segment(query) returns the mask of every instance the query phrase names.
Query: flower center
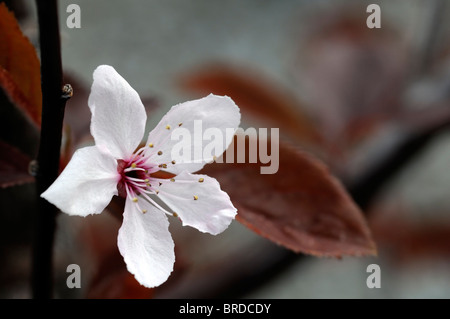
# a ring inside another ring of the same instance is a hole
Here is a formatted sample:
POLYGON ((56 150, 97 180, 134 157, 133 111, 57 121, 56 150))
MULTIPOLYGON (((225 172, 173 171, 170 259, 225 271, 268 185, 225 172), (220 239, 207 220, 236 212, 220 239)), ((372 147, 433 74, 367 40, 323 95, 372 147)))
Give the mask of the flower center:
POLYGON ((138 202, 142 199, 152 204, 156 207, 172 215, 158 205, 149 195, 159 195, 159 188, 163 183, 176 181, 173 179, 162 179, 151 175, 157 172, 162 168, 167 168, 167 164, 153 164, 151 160, 149 160, 153 154, 145 155, 145 147, 139 150, 127 160, 118 160, 118 164, 117 169, 120 176, 120 180, 117 186, 119 196, 132 200, 138 207, 141 212, 146 213, 147 209, 142 209, 138 202))
POLYGON ((129 161, 119 160, 118 163, 118 171, 120 175, 120 180, 118 186, 119 196, 124 197, 129 197, 133 198, 137 195, 140 195, 142 192, 152 190, 150 182, 151 177, 150 174, 154 171, 150 165, 146 165, 145 162, 137 160, 133 156, 129 161))

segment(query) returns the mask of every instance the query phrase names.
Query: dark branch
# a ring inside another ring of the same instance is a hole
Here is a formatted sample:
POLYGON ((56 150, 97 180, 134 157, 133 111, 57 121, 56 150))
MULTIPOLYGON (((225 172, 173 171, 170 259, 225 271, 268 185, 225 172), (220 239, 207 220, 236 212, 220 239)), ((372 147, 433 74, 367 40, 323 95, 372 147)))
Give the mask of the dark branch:
MULTIPOLYGON (((40 142, 37 158, 39 170, 36 177, 37 192, 38 196, 50 186, 58 175, 63 122, 65 103, 67 99, 62 96, 62 71, 57 6, 56 0, 36 0, 37 7, 40 39, 42 93, 43 100, 42 107, 42 120, 40 142)), ((38 210, 36 215, 33 254, 32 292, 34 298, 51 298, 53 283, 52 272, 54 231, 55 233, 57 208, 39 196, 38 201, 38 210)))
POLYGON ((450 114, 446 114, 441 118, 433 122, 427 127, 422 128, 415 132, 411 132, 397 147, 390 152, 387 152, 380 161, 363 175, 359 179, 354 185, 347 185, 349 192, 355 201, 367 215, 367 209, 374 198, 385 185, 403 168, 422 151, 437 134, 450 127, 450 114))

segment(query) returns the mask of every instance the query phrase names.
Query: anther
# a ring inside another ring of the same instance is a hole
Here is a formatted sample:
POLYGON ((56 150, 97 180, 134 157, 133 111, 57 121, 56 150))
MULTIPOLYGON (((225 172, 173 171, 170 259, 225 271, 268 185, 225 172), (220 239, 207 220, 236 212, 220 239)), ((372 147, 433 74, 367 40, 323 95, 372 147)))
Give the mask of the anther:
POLYGON ((159 186, 163 185, 162 184, 162 182, 159 182, 159 186))
POLYGON ((198 200, 198 196, 196 195, 193 196, 194 200, 198 200))
POLYGON ((148 211, 145 209, 143 209, 142 212, 144 214, 148 211))
POLYGON ((149 179, 145 179, 144 182, 147 183, 149 182, 149 179))
POLYGON ((201 183, 204 182, 204 178, 201 178, 197 181, 201 183))
POLYGON ((177 163, 175 162, 177 161, 173 160, 170 162, 174 165, 177 163))
POLYGON ((137 164, 136 166, 136 163, 132 163, 131 166, 132 168, 136 168, 137 164))
POLYGON ((152 144, 151 142, 148 146, 148 147, 153 148, 154 146, 153 142, 152 144))
POLYGON ((170 179, 171 182, 175 182, 175 179, 173 178, 170 179))
POLYGON ((159 152, 156 154, 161 155, 163 154, 162 151, 157 151, 159 152))
POLYGON ((170 130, 171 126, 170 125, 166 125, 166 129, 169 130, 170 130))
POLYGON ((180 127, 181 127, 183 123, 182 122, 177 125, 180 127))
POLYGON ((137 201, 138 203, 138 198, 136 197, 135 197, 131 200, 136 203, 137 201))
POLYGON ((178 214, 175 212, 173 212, 173 215, 174 217, 178 217, 178 214))

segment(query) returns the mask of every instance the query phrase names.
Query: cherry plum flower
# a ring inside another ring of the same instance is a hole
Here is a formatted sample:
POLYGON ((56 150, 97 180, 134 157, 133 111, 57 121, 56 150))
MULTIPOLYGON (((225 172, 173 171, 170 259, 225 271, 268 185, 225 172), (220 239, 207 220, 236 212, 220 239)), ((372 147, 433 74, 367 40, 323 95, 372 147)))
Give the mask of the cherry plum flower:
POLYGON ((194 121, 202 120, 203 129, 212 128, 224 132, 228 128, 237 129, 240 122, 240 110, 229 97, 212 95, 173 106, 149 134, 145 146, 140 147, 145 130, 146 113, 138 94, 111 66, 101 65, 94 71, 91 91, 88 102, 92 115, 90 130, 96 145, 78 149, 59 177, 41 196, 69 215, 84 216, 101 213, 109 203, 114 195, 125 197, 123 221, 118 234, 118 248, 123 257, 129 272, 133 274, 139 283, 147 287, 155 287, 166 281, 172 271, 175 260, 173 240, 168 229, 169 223, 167 215, 177 216, 183 224, 214 235, 219 234, 227 228, 236 215, 236 210, 227 194, 221 190, 218 181, 206 175, 193 174, 222 153, 231 142, 232 137, 223 134, 222 149, 215 149, 214 154, 199 161, 177 163, 171 156, 171 148, 178 142, 171 138, 171 133, 178 127, 193 131, 194 121), (175 176, 169 179, 156 178, 154 173, 161 170, 171 173, 175 176))

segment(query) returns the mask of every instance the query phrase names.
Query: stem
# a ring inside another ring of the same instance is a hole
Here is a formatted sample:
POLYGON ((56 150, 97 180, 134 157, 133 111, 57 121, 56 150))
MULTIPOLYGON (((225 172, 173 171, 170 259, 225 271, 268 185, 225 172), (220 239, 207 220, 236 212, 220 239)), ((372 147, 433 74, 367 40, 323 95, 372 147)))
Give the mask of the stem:
POLYGON ((352 185, 347 185, 349 192, 355 201, 367 215, 367 211, 372 201, 389 181, 421 152, 429 143, 433 138, 444 130, 450 128, 450 114, 448 111, 447 114, 442 114, 441 117, 427 125, 413 132, 410 132, 397 146, 394 150, 387 152, 379 162, 360 177, 358 181, 352 185))
POLYGON ((38 172, 36 178, 36 182, 38 201, 38 210, 36 215, 32 267, 32 293, 34 298, 51 298, 53 283, 52 272, 54 235, 56 223, 57 208, 39 196, 44 191, 51 185, 58 175, 64 111, 67 98, 62 96, 62 71, 57 6, 56 0, 36 0, 39 26, 41 60, 42 104, 42 120, 40 142, 37 158, 38 172))

